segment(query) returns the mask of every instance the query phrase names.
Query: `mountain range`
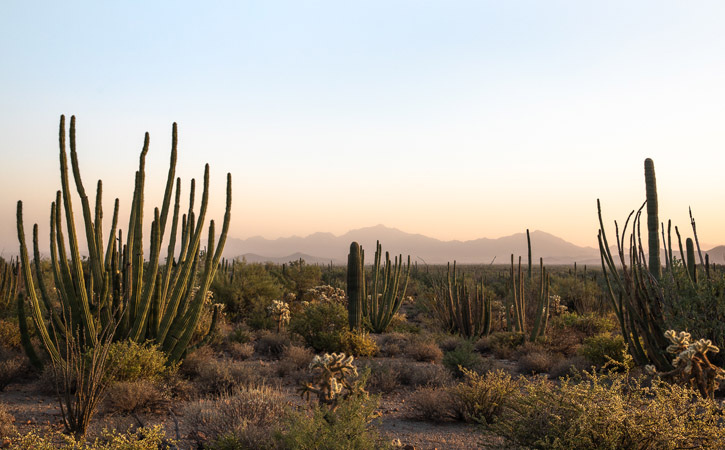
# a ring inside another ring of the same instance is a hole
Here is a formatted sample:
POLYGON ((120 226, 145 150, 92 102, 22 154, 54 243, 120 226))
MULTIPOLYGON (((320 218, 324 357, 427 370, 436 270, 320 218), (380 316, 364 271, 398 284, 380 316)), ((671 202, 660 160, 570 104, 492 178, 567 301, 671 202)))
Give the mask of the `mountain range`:
MULTIPOLYGON (((511 254, 527 257, 527 240, 525 232, 494 239, 486 238, 464 241, 444 241, 418 234, 413 234, 381 225, 352 230, 339 236, 328 233, 318 232, 305 237, 296 236, 276 239, 267 239, 258 236, 245 239, 228 238, 224 251, 226 258, 243 257, 249 262, 268 262, 281 263, 302 258, 309 263, 321 263, 346 264, 350 242, 356 241, 362 245, 371 259, 374 252, 376 241, 380 241, 383 249, 393 255, 411 256, 411 262, 416 260, 421 264, 442 264, 455 260, 459 263, 468 264, 509 263, 511 254)), ((551 234, 539 230, 530 232, 533 256, 536 261, 542 256, 546 264, 600 264, 599 252, 596 248, 578 246, 551 234)))

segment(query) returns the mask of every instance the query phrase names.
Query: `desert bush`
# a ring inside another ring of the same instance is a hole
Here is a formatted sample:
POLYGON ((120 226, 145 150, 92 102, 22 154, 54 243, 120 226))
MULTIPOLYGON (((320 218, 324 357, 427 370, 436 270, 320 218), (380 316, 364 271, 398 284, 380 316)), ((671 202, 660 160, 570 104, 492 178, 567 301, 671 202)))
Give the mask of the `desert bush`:
POLYGON ((443 365, 447 368, 457 377, 461 377, 464 373, 460 368, 477 371, 482 369, 483 363, 483 358, 474 351, 474 346, 470 341, 466 341, 455 350, 445 353, 442 360, 443 365))
POLYGON ((157 450, 163 448, 175 448, 175 443, 166 438, 162 425, 158 425, 147 428, 139 428, 134 431, 129 431, 122 433, 115 430, 104 430, 100 438, 87 442, 81 439, 77 440, 68 435, 55 432, 46 433, 42 436, 33 431, 20 437, 17 441, 13 442, 12 450, 157 450))
POLYGON ((285 377, 291 374, 294 374, 297 381, 301 380, 303 377, 301 370, 309 365, 314 355, 308 348, 292 345, 285 349, 282 357, 276 366, 277 377, 285 377))
POLYGON ((508 359, 513 355, 515 350, 524 343, 525 339, 523 333, 509 332, 495 332, 487 336, 480 339, 476 344, 476 348, 479 352, 484 353, 492 352, 498 359, 508 359))
POLYGON ((277 439, 284 448, 307 450, 336 450, 340 449, 353 450, 361 450, 382 448, 379 435, 372 425, 372 421, 377 417, 376 411, 379 402, 377 397, 368 397, 364 395, 356 395, 340 401, 334 413, 324 406, 315 406, 309 414, 303 411, 292 413, 286 422, 283 430, 277 434, 277 439))
POLYGON ((423 387, 416 390, 410 397, 409 402, 412 407, 411 413, 413 418, 419 420, 438 423, 446 420, 450 420, 454 418, 454 401, 449 390, 430 387, 423 387))
POLYGON ((14 425, 15 418, 11 414, 7 412, 7 408, 4 404, 0 403, 0 440, 7 438, 13 437, 16 433, 16 429, 14 425))
POLYGON ((254 345, 255 351, 261 355, 276 357, 280 357, 291 343, 290 337, 286 334, 282 333, 277 333, 265 330, 258 333, 258 335, 254 345))
POLYGON ((433 342, 424 342, 418 341, 416 342, 412 342, 406 346, 405 353, 414 360, 422 362, 427 362, 440 363, 443 358, 443 353, 438 345, 433 342))
POLYGON ((391 357, 400 355, 411 340, 409 335, 397 332, 390 332, 379 335, 377 335, 379 340, 378 344, 380 348, 381 353, 386 356, 391 356, 391 357))
POLYGON ((399 381, 403 385, 413 387, 443 387, 451 384, 453 380, 451 371, 440 365, 434 365, 426 363, 418 363, 402 362, 398 364, 399 381))
POLYGON ((134 381, 122 381, 112 384, 107 391, 106 403, 112 409, 126 414, 151 411, 158 412, 169 404, 170 398, 161 390, 157 384, 146 379, 139 379, 134 381))
POLYGON ((335 302, 319 302, 309 304, 298 314, 293 315, 290 322, 290 330, 300 335, 307 345, 319 352, 336 352, 341 351, 340 346, 342 333, 348 330, 348 323, 347 310, 342 304, 335 302))
POLYGON ((16 354, 0 349, 0 391, 4 390, 5 387, 11 383, 21 380, 24 376, 28 374, 30 370, 27 359, 23 355, 16 354))
POLYGON ((108 365, 110 373, 113 373, 113 379, 119 381, 135 381, 140 379, 157 380, 167 371, 167 359, 165 354, 156 345, 148 344, 140 344, 131 340, 111 343, 108 352, 108 365))
POLYGON ((219 270, 210 288, 214 293, 215 300, 225 305, 225 311, 232 320, 237 322, 246 318, 256 325, 263 325, 255 328, 266 328, 264 322, 270 322, 266 325, 272 326, 271 320, 264 321, 267 317, 264 309, 274 298, 280 298, 283 293, 283 287, 277 278, 266 269, 264 265, 236 261, 234 265, 234 278, 231 280, 219 270), (257 313, 258 317, 250 317, 257 313))
POLYGON ((6 349, 21 350, 21 338, 20 329, 17 322, 3 319, 0 319, 0 348, 5 347, 6 349))
POLYGON ((612 331, 618 326, 611 314, 605 315, 593 313, 589 313, 581 315, 573 312, 568 312, 552 318, 552 324, 555 329, 570 328, 582 333, 586 336, 591 336, 612 331))
POLYGON ((260 382, 262 376, 257 363, 256 368, 253 364, 226 359, 222 360, 211 360, 205 365, 200 367, 196 381, 201 391, 211 394, 223 394, 247 386, 254 385, 260 382))
POLYGON ((592 364, 598 366, 604 366, 610 359, 621 363, 625 361, 626 357, 626 349, 624 340, 621 335, 612 336, 607 333, 589 337, 585 339, 583 345, 579 348, 579 353, 587 359, 592 364))
POLYGON ((502 370, 490 371, 484 374, 479 374, 463 368, 464 380, 449 389, 452 400, 454 414, 459 420, 484 424, 490 424, 501 415, 508 406, 512 404, 516 394, 520 387, 520 382, 502 370))
POLYGON ((581 377, 581 372, 591 369, 591 365, 585 357, 579 355, 575 355, 556 361, 548 371, 550 379, 556 379, 567 376, 572 377, 581 377))
POLYGON ((242 325, 238 325, 233 327, 227 338, 230 342, 243 343, 248 343, 254 341, 254 335, 246 326, 242 325))
POLYGON ((543 350, 541 351, 533 351, 521 356, 518 360, 519 370, 523 373, 548 373, 555 364, 562 359, 563 359, 561 355, 554 354, 548 351, 543 350))
POLYGON ((236 442, 239 446, 233 448, 265 448, 272 441, 273 425, 286 415, 288 407, 283 395, 278 391, 266 386, 249 386, 237 388, 217 398, 197 400, 185 407, 184 414, 194 436, 199 440, 210 441, 212 448, 224 448, 224 443, 236 442))
POLYGON ((231 342, 227 344, 227 351, 232 358, 239 360, 245 360, 250 358, 254 355, 255 349, 253 345, 249 343, 231 342))
POLYGON ((611 372, 605 375, 589 374, 579 383, 564 378, 558 385, 539 377, 531 381, 523 380, 524 391, 506 411, 506 418, 493 424, 493 430, 516 446, 539 449, 631 449, 720 448, 725 436, 725 428, 721 427, 722 409, 713 402, 699 397, 691 389, 654 380, 651 387, 645 387, 639 378, 611 372))
POLYGON ((375 356, 378 352, 378 348, 376 342, 372 339, 368 333, 363 333, 346 330, 340 333, 339 337, 340 339, 338 350, 346 354, 362 357, 370 357, 375 356))
POLYGON ((459 336, 446 336, 438 343, 439 347, 445 352, 453 351, 461 345, 464 339, 459 336))
POLYGON ((374 393, 390 393, 400 388, 400 369, 401 363, 389 360, 373 360, 361 364, 361 368, 365 369, 369 369, 370 373, 367 382, 367 389, 374 393))
POLYGON ((193 351, 184 358, 179 368, 180 373, 188 377, 198 377, 203 367, 213 363, 216 359, 216 355, 213 349, 208 346, 202 346, 193 351))

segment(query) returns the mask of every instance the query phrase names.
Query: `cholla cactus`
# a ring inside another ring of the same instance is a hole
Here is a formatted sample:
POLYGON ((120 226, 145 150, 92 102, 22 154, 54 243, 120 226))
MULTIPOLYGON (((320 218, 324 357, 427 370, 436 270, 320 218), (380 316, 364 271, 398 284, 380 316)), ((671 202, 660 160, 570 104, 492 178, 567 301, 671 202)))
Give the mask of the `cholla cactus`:
POLYGON ((284 329, 285 325, 289 323, 290 315, 289 304, 283 301, 277 300, 273 300, 273 304, 267 308, 268 310, 276 322, 277 324, 277 331, 278 333, 284 329))
POLYGON ((304 297, 306 300, 314 302, 331 302, 344 304, 346 300, 346 295, 344 290, 328 285, 320 285, 309 289, 305 292, 304 297))
POLYGON ((668 330, 664 335, 671 343, 666 352, 677 355, 673 362, 674 370, 659 375, 653 365, 646 366, 645 371, 650 374, 673 378, 697 388, 703 396, 712 399, 714 398, 714 392, 721 380, 725 379, 725 370, 713 365, 707 357, 707 352, 719 353, 719 348, 712 344, 711 340, 701 339, 692 343, 690 333, 682 331, 678 333, 674 330, 668 330))
POLYGON ((341 397, 346 397, 353 393, 364 392, 364 390, 359 386, 352 385, 350 378, 358 376, 357 370, 353 363, 353 356, 347 356, 343 353, 335 353, 329 354, 325 353, 323 356, 316 355, 308 367, 314 371, 314 379, 312 383, 305 383, 299 389, 301 396, 310 399, 310 394, 316 394, 319 403, 328 405, 334 410, 337 405, 337 400, 341 397), (343 389, 347 390, 343 395, 343 389))

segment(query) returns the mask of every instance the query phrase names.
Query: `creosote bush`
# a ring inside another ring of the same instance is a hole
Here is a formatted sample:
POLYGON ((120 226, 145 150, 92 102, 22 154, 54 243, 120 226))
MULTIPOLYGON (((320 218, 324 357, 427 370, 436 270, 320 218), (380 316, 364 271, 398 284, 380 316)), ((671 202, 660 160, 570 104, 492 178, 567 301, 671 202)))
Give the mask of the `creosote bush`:
POLYGON ((587 359, 592 364, 598 366, 603 366, 611 360, 621 363, 628 361, 624 339, 621 335, 612 336, 607 333, 602 333, 585 339, 583 345, 579 348, 579 353, 587 359))
POLYGON ((87 442, 81 439, 77 440, 70 436, 53 432, 42 436, 35 432, 31 432, 20 437, 12 446, 12 450, 157 450, 163 448, 174 448, 174 441, 167 439, 161 425, 157 425, 149 428, 139 428, 134 431, 130 430, 124 433, 113 430, 104 430, 100 438, 87 442))
POLYGON ((142 379, 153 380, 158 380, 169 370, 173 371, 175 369, 167 367, 167 359, 166 354, 159 349, 158 345, 154 345, 149 343, 144 344, 140 344, 134 341, 127 340, 110 344, 108 355, 109 360, 108 364, 110 369, 114 374, 114 380, 121 381, 134 381, 142 379))
POLYGON ((463 369, 478 371, 483 369, 484 361, 480 355, 474 351, 474 346, 470 341, 466 341, 454 350, 444 354, 442 361, 443 365, 450 370, 456 376, 461 378, 464 374, 463 369))
POLYGON ((505 416, 491 426, 493 431, 502 436, 515 446, 538 449, 630 449, 720 448, 725 436, 725 430, 722 426, 722 409, 716 403, 700 397, 691 389, 654 380, 649 388, 640 379, 625 373, 609 372, 600 376, 596 373, 586 374, 580 382, 565 378, 558 384, 539 378, 529 381, 522 377, 523 390, 506 409, 505 416))

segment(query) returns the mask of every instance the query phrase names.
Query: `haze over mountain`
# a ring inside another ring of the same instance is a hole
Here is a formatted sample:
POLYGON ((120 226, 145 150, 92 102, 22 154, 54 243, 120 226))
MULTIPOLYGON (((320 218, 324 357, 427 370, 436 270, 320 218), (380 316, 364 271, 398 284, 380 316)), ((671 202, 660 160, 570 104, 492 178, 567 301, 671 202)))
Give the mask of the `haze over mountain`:
MULTIPOLYGON (((296 236, 271 240, 258 236, 245 239, 228 238, 224 252, 226 257, 244 257, 250 262, 270 261, 279 263, 301 258, 309 262, 329 262, 345 264, 350 243, 356 241, 361 244, 371 259, 374 252, 376 241, 380 241, 384 251, 388 251, 393 255, 409 255, 420 263, 440 264, 455 260, 466 264, 508 263, 511 254, 527 257, 527 241, 525 232, 494 239, 484 238, 465 241, 444 241, 418 234, 408 233, 381 225, 352 230, 339 236, 328 233, 318 232, 305 237, 296 236)), ((598 248, 578 246, 546 232, 537 230, 531 232, 532 252, 535 259, 542 257, 547 264, 600 264, 598 248)))

